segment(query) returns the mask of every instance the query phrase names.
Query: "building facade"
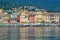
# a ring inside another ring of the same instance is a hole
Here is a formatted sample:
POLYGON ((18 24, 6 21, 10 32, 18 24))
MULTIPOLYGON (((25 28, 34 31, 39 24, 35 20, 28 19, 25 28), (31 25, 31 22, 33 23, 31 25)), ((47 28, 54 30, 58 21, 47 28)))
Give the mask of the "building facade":
POLYGON ((45 20, 43 21, 50 23, 58 23, 59 21, 59 14, 57 13, 46 13, 48 14, 44 14, 45 18, 45 20))

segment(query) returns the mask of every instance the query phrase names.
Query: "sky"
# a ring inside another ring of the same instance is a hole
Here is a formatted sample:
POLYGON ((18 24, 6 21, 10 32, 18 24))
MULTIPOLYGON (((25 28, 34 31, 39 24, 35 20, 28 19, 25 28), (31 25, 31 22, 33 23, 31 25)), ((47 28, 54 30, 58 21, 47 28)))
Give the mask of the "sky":
POLYGON ((60 12, 60 0, 1 0, 7 2, 14 3, 20 6, 24 5, 27 6, 25 5, 29 6, 27 5, 33 6, 44 9, 51 11, 55 11, 60 12))

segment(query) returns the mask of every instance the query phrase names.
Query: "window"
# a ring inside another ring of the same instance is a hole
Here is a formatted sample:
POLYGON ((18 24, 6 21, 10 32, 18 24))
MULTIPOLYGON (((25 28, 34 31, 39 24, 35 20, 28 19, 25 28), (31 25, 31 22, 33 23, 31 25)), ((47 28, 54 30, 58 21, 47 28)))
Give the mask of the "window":
POLYGON ((54 17, 54 15, 52 14, 50 14, 50 17, 54 17))
POLYGON ((37 20, 42 20, 42 18, 37 18, 37 20))
POLYGON ((50 18, 50 20, 54 20, 54 18, 50 18))
POLYGON ((1 20, 1 16, 0 18, 1 20))

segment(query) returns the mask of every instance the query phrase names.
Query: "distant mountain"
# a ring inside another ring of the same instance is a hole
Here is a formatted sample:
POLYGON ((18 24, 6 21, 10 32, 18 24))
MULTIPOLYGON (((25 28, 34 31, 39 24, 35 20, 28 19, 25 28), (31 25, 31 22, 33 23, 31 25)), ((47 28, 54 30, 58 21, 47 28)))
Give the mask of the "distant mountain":
POLYGON ((49 11, 53 11, 60 12, 60 0, 0 0, 0 8, 2 4, 3 9, 4 8, 9 8, 22 6, 34 6, 38 8, 45 9, 49 11), (3 6, 4 6, 4 7, 3 8, 3 6))

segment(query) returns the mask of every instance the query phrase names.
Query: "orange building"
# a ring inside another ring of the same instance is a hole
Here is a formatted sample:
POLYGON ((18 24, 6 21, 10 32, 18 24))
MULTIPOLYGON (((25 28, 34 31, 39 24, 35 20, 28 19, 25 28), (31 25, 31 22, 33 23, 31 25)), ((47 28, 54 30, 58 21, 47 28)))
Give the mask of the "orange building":
POLYGON ((29 19, 30 24, 31 23, 35 23, 35 19, 34 14, 30 14, 29 19))

